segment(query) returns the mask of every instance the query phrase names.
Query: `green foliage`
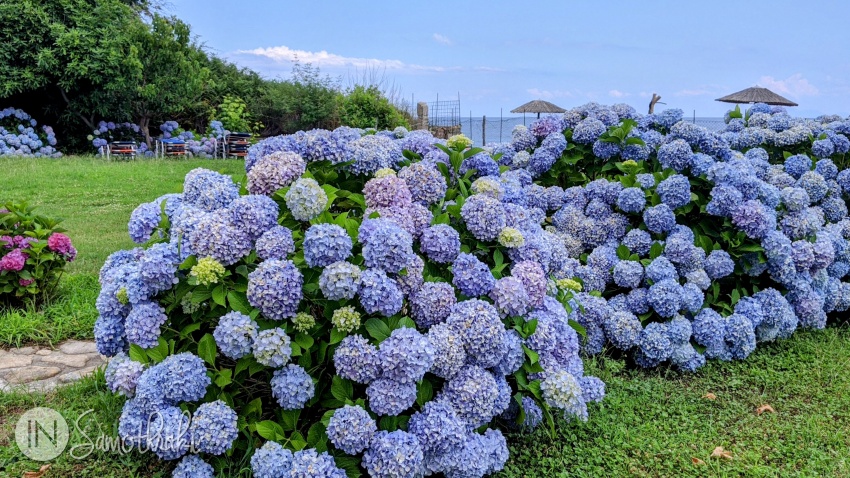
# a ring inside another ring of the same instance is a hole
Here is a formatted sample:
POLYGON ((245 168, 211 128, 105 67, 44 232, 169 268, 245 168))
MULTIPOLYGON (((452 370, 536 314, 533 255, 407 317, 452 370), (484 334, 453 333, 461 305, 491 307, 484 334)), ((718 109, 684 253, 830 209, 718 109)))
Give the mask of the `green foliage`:
POLYGON ((224 128, 232 132, 252 132, 258 129, 261 125, 251 122, 251 114, 247 111, 247 105, 243 99, 237 96, 226 95, 216 111, 215 118, 222 122, 224 128))
POLYGON ((339 111, 339 117, 342 124, 358 128, 393 129, 400 126, 410 129, 410 125, 401 113, 390 102, 376 86, 369 86, 357 85, 343 95, 338 95, 339 111))
POLYGON ((251 111, 264 126, 263 135, 275 135, 322 127, 332 128, 335 124, 336 107, 335 100, 339 86, 336 81, 327 76, 321 76, 319 69, 308 64, 295 63, 290 80, 274 80, 266 82, 262 88, 261 94, 251 101, 251 111))
POLYGON ((66 263, 73 261, 76 251, 71 256, 51 249, 48 240, 54 234, 66 231, 59 226, 60 221, 35 213, 35 208, 23 203, 8 202, 0 210, 0 256, 22 252, 26 258, 21 270, 10 268, 0 269, 0 299, 10 300, 31 297, 46 299, 55 288, 66 263))

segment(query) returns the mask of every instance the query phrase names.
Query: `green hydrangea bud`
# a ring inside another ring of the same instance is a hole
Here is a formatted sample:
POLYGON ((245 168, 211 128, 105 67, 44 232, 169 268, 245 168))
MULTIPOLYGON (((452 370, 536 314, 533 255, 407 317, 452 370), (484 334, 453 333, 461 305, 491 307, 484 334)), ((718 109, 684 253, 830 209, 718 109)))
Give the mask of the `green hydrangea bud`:
POLYGON ((375 178, 381 178, 391 176, 396 176, 396 172, 393 169, 389 168, 382 168, 378 170, 377 170, 375 174, 375 178))
POLYGON ((192 293, 186 293, 181 300, 181 305, 182 309, 185 314, 189 315, 195 312, 201 308, 201 303, 195 303, 192 299, 192 293))
POLYGON ((212 257, 205 257, 200 259, 196 265, 191 268, 190 275, 196 278, 199 284, 205 285, 216 284, 225 275, 226 271, 223 265, 212 257))
POLYGON ((578 281, 571 279, 560 279, 556 281, 557 286, 562 289, 573 290, 571 291, 580 292, 582 289, 582 285, 578 281))
POLYGON ((501 230, 498 237, 498 241, 502 246, 510 248, 517 248, 522 246, 525 244, 525 240, 522 234, 518 229, 511 227, 506 227, 501 230))
POLYGON ((447 141, 447 147, 458 150, 464 150, 472 145, 472 140, 461 133, 450 137, 447 141))
POLYGON ((345 306, 334 311, 331 321, 338 330, 348 333, 358 328, 360 324, 361 315, 353 307, 345 306))
POLYGON ((315 326, 315 320, 313 316, 305 312, 300 312, 292 319, 295 329, 300 332, 307 332, 315 326))
POLYGON ((129 303, 128 292, 126 288, 127 287, 123 287, 117 291, 116 295, 117 301, 123 305, 127 305, 129 303))

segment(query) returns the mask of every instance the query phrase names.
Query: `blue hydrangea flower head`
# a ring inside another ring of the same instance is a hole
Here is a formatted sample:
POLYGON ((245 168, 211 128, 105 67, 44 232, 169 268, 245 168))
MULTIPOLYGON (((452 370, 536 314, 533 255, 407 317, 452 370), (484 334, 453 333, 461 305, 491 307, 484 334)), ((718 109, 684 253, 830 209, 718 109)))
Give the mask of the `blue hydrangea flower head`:
POLYGON ((452 308, 456 302, 455 293, 450 284, 442 282, 426 282, 410 297, 410 310, 411 316, 418 326, 426 329, 438 323, 444 322, 451 312, 452 308))
POLYGON ((465 253, 460 253, 452 264, 453 284, 465 295, 469 297, 478 297, 489 293, 495 285, 495 279, 487 266, 473 255, 465 253))
POLYGON ((256 450, 251 458, 251 468, 253 473, 256 478, 278 478, 289 474, 292 467, 293 455, 291 451, 284 448, 276 442, 268 441, 261 447, 256 450))
POLYGON ((366 393, 370 410, 378 415, 386 415, 395 416, 400 414, 412 406, 416 399, 416 384, 413 382, 397 382, 393 380, 382 377, 371 381, 366 390, 366 393))
POLYGON ((329 300, 338 300, 353 299, 357 293, 360 287, 361 271, 359 267, 346 261, 339 261, 331 264, 324 268, 319 278, 319 285, 323 295, 329 300))
POLYGON ((666 204, 673 209, 681 207, 690 203, 691 199, 690 183, 686 176, 679 174, 674 174, 659 183, 656 190, 660 197, 662 202, 666 204))
POLYGON ((378 478, 414 477, 423 475, 423 465, 424 457, 422 448, 416 435, 400 430, 391 432, 381 431, 375 434, 368 449, 363 453, 362 464, 371 477, 378 478))
POLYGON ((341 408, 337 409, 329 421, 327 427, 328 437, 333 445, 350 455, 355 455, 364 451, 377 431, 377 425, 365 409, 355 405, 346 405, 341 408))
POLYGON ((305 260, 310 267, 326 267, 334 263, 345 260, 350 256, 353 245, 351 238, 345 230, 340 225, 324 223, 310 226, 304 235, 303 246, 305 260))
POLYGON ((251 353, 252 351, 253 343, 257 336, 258 326, 250 317, 239 312, 234 311, 226 314, 220 318, 218 324, 214 330, 213 335, 219 350, 222 354, 232 359, 236 360, 251 353))
POLYGON ((271 381, 272 396, 276 398, 280 407, 286 410, 295 410, 303 408, 308 400, 313 398, 315 391, 315 386, 311 377, 300 365, 290 364, 285 367, 275 371, 271 381))
POLYGON ((396 282, 392 279, 388 277, 384 271, 380 269, 367 269, 361 273, 361 277, 359 293, 360 297, 360 302, 366 312, 371 314, 376 313, 388 317, 395 314, 401 309, 404 297, 396 282))
POLYGON ((319 216, 325 209, 328 203, 328 197, 326 193, 314 179, 308 178, 300 178, 290 187, 285 196, 286 205, 295 220, 304 221, 309 221, 319 216))
POLYGON ((471 233, 478 239, 484 241, 491 241, 496 239, 501 231, 506 225, 506 217, 504 209, 499 201, 488 196, 479 194, 468 197, 461 209, 461 215, 471 233))
POLYGON ((262 195, 248 195, 246 196, 241 196, 232 202, 228 207, 229 214, 231 223, 236 227, 242 231, 253 241, 257 239, 270 229, 277 225, 277 219, 279 211, 278 205, 272 198, 262 195))
POLYGON ((196 455, 187 455, 181 460, 175 468, 172 474, 172 478, 214 478, 214 470, 212 466, 196 455))
POLYGON ((249 274, 247 297, 250 304, 260 310, 266 318, 280 320, 295 316, 303 294, 302 290, 303 276, 293 262, 288 260, 284 261, 275 259, 263 261, 255 270, 249 274))
POLYGON ((234 441, 238 436, 236 412, 221 400, 201 404, 193 415, 189 431, 194 449, 213 455, 221 455, 231 448, 234 441))
POLYGON ((291 354, 290 338, 282 328, 273 328, 258 332, 253 344, 253 354, 258 363, 271 367, 279 368, 283 366, 289 361, 291 354))
POLYGON ((664 233, 668 232, 674 228, 676 224, 676 219, 674 214, 670 207, 666 204, 663 203, 658 205, 647 208, 643 214, 643 219, 649 231, 656 233, 664 233))
POLYGON ((342 340, 334 353, 333 359, 336 372, 342 378, 364 384, 368 384, 380 375, 378 352, 377 348, 372 345, 362 335, 349 335, 342 340))

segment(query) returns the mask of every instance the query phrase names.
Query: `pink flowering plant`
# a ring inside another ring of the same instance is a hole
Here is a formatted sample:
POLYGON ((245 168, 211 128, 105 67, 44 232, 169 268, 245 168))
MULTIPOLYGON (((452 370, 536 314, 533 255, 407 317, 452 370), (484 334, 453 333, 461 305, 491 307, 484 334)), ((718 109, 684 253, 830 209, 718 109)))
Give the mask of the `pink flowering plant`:
POLYGON ((77 253, 70 239, 59 225, 59 220, 36 214, 33 207, 29 207, 26 203, 7 203, 0 208, 0 300, 7 301, 39 296, 44 297, 53 291, 66 264, 74 260, 77 253))

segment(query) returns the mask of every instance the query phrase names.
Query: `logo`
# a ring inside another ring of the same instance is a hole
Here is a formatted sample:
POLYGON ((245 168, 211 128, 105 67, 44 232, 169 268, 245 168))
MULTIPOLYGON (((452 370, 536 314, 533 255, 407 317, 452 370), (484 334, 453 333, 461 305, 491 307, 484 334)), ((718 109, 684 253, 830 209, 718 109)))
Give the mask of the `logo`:
POLYGON ((69 428, 64 418, 55 410, 48 408, 34 408, 23 414, 18 421, 15 430, 15 436, 18 447, 25 456, 36 461, 48 461, 54 459, 63 452, 69 441, 69 428))

